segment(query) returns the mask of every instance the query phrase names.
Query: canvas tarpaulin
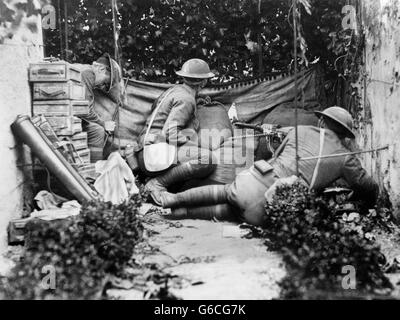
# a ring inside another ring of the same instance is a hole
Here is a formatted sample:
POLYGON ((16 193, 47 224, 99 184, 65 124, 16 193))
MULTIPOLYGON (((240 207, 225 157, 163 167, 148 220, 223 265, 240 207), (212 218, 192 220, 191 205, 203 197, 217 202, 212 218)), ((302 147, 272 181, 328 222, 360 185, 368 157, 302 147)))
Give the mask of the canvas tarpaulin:
MULTIPOLYGON (((259 80, 244 81, 220 85, 210 85, 200 92, 199 97, 210 97, 212 101, 216 101, 223 104, 227 111, 233 102, 235 102, 239 120, 248 123, 260 123, 268 120, 268 115, 273 111, 277 111, 278 118, 271 122, 279 122, 282 115, 289 115, 289 123, 282 123, 286 125, 293 125, 294 113, 293 107, 295 80, 294 75, 282 74, 275 74, 265 79, 259 80)), ((161 93, 173 85, 129 80, 127 83, 125 100, 119 110, 119 124, 115 134, 114 143, 119 144, 122 148, 136 139, 144 127, 146 120, 150 115, 153 102, 161 93)), ((299 124, 313 124, 314 119, 308 116, 319 107, 320 86, 316 68, 311 68, 298 73, 298 94, 300 119, 299 124), (304 109, 301 108, 304 103, 304 109)), ((97 112, 103 116, 105 120, 112 119, 118 105, 104 95, 100 94, 96 96, 95 108, 97 112)), ((202 111, 207 113, 207 107, 202 111)))

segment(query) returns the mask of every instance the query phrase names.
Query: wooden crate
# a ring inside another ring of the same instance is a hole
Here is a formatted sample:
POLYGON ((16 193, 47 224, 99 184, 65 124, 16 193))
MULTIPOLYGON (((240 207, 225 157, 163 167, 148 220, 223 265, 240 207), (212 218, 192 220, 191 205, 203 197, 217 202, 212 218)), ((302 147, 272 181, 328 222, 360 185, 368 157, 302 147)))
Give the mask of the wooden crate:
POLYGON ((11 245, 15 245, 23 243, 25 239, 25 233, 26 229, 25 228, 27 223, 31 220, 33 219, 29 218, 26 218, 24 219, 16 219, 9 222, 7 233, 8 231, 8 244, 11 245))
POLYGON ((29 81, 34 82, 62 82, 71 80, 81 83, 81 72, 79 68, 64 61, 58 61, 56 62, 45 62, 33 63, 29 65, 29 81))
POLYGON ((74 146, 76 150, 78 150, 87 149, 88 147, 87 133, 85 132, 81 132, 76 134, 75 134, 72 136, 58 136, 59 140, 63 141, 67 141, 71 142, 74 146))
POLYGON ((89 113, 89 102, 85 100, 81 101, 73 100, 46 100, 42 101, 33 101, 33 116, 42 115, 46 117, 71 116, 75 116, 86 115, 89 113))
POLYGON ((32 118, 32 123, 39 129, 43 132, 53 145, 57 145, 59 142, 58 136, 57 136, 52 127, 45 117, 43 116, 36 116, 32 118))
POLYGON ((77 164, 90 164, 90 150, 88 149, 83 149, 81 150, 77 150, 77 153, 79 157, 76 161, 77 164))
POLYGON ((68 99, 73 100, 86 100, 86 89, 82 84, 71 81, 65 82, 39 82, 33 83, 33 100, 37 101, 40 100, 64 100, 68 99))
POLYGON ((90 164, 90 151, 87 147, 86 149, 77 150, 73 151, 72 149, 68 160, 71 164, 79 166, 81 165, 90 164))
POLYGON ((82 132, 82 120, 76 117, 68 116, 66 117, 46 117, 47 121, 49 122, 53 129, 55 133, 59 136, 72 136, 75 134, 82 132))
POLYGON ((84 179, 89 180, 96 180, 99 175, 100 174, 96 173, 95 164, 93 163, 88 163, 90 164, 73 165, 73 166, 79 173, 84 179))

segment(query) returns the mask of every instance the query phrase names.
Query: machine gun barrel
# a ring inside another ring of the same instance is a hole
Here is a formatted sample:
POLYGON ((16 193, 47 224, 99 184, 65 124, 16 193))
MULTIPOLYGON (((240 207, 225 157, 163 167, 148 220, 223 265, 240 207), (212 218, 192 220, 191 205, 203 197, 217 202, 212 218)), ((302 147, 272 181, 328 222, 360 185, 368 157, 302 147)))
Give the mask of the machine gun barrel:
POLYGON ((254 125, 240 122, 235 122, 234 125, 241 128, 245 128, 252 129, 256 131, 261 132, 263 133, 264 131, 262 127, 258 125, 254 125))

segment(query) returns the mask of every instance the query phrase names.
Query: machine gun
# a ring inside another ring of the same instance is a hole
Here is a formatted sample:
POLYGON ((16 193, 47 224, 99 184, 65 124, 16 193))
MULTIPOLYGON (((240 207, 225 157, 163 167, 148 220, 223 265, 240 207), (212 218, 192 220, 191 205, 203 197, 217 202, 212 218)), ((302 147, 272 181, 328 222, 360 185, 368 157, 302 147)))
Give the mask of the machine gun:
POLYGON ((252 138, 265 138, 267 145, 267 147, 273 155, 275 151, 281 144, 285 138, 288 132, 279 129, 283 128, 279 125, 268 124, 256 125, 238 122, 233 122, 236 127, 241 128, 253 129, 256 133, 248 135, 235 136, 230 139, 234 140, 252 138))
POLYGON ((269 124, 255 125, 244 123, 239 122, 235 122, 234 125, 240 128, 243 128, 252 129, 257 132, 260 132, 257 134, 247 135, 235 136, 231 138, 235 140, 238 139, 242 139, 250 137, 265 137, 268 139, 266 140, 271 140, 271 142, 280 144, 283 141, 287 134, 287 132, 279 129, 283 128, 279 125, 269 124))

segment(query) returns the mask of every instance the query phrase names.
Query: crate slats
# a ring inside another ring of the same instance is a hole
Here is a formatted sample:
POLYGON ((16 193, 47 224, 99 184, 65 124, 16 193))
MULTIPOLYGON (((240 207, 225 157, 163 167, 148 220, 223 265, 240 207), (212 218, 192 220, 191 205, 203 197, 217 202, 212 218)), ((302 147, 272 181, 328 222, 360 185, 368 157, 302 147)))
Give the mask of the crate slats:
POLYGON ((33 101, 50 100, 64 100, 68 99, 73 100, 86 100, 86 91, 85 87, 81 84, 76 82, 70 81, 65 82, 37 82, 33 83, 33 101))
POLYGON ((43 115, 47 117, 56 117, 77 116, 83 116, 89 114, 89 103, 85 100, 81 101, 71 100, 53 100, 49 101, 33 101, 33 116, 43 115))
POLYGON ((72 81, 81 82, 81 72, 79 68, 68 63, 64 61, 60 61, 56 62, 44 62, 34 63, 30 64, 29 69, 29 82, 62 82, 71 80, 72 81))

